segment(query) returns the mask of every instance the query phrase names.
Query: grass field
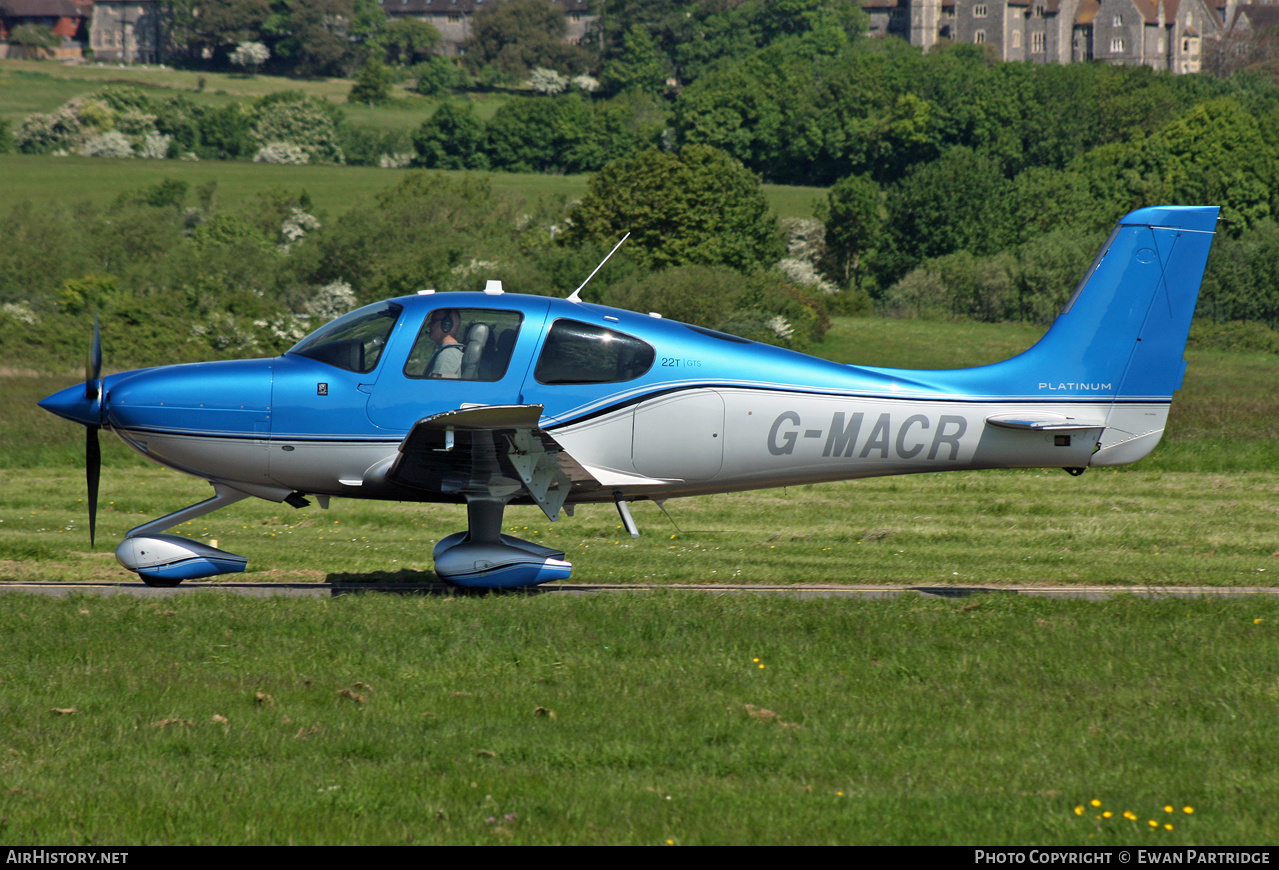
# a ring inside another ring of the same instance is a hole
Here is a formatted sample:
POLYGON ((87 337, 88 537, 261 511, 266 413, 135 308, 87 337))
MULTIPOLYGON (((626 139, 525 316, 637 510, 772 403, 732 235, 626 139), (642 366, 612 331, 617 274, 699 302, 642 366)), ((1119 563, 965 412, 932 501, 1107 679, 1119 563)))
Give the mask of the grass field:
MULTIPOLYGON (((399 181, 404 171, 358 167, 308 166, 273 166, 236 162, 135 161, 0 154, 0 213, 23 201, 59 198, 105 204, 123 192, 153 185, 164 179, 182 180, 193 188, 216 179, 222 201, 235 201, 270 186, 306 190, 320 207, 331 214, 346 210, 355 198, 368 195, 399 181)), ((384 131, 415 131, 440 103, 402 90, 390 105, 376 108, 346 102, 350 79, 298 80, 264 76, 253 77, 146 67, 68 66, 36 61, 0 60, 0 118, 17 125, 30 114, 51 112, 71 98, 114 83, 144 86, 158 99, 177 93, 196 102, 219 104, 290 89, 341 104, 350 125, 384 131)), ((552 193, 574 199, 585 193, 588 176, 487 173, 495 187, 531 196, 552 193)), ((764 185, 765 194, 778 217, 812 217, 814 203, 827 194, 824 188, 764 185)), ((466 94, 478 117, 487 120, 508 97, 502 94, 466 94)))
POLYGON ((1279 682, 1279 603, 1272 600, 1054 601, 992 596, 966 600, 820 601, 679 594, 450 598, 351 596, 323 601, 245 600, 211 593, 151 604, 122 598, 55 600, 0 596, 4 796, 0 840, 7 845, 481 843, 681 844, 880 843, 1193 846, 1273 842, 1278 831, 1279 782, 1270 759, 1279 728, 1274 711, 1279 682))
MULTIPOLYGON (((59 199, 105 205, 126 191, 136 191, 169 179, 186 182, 192 190, 211 181, 217 181, 217 195, 220 202, 237 202, 270 187, 308 192, 320 212, 334 216, 348 210, 354 201, 396 184, 409 170, 346 166, 286 166, 234 161, 200 162, 123 160, 79 157, 55 157, 0 153, 0 175, 6 180, 0 191, 0 212, 6 212, 18 203, 59 199)), ((494 189, 514 192, 527 197, 558 195, 572 201, 586 193, 589 176, 504 173, 475 173, 488 177, 494 189)), ((763 185, 764 192, 777 217, 812 217, 814 203, 825 196, 825 189, 778 185, 763 185)), ((450 170, 446 175, 461 175, 450 170)))

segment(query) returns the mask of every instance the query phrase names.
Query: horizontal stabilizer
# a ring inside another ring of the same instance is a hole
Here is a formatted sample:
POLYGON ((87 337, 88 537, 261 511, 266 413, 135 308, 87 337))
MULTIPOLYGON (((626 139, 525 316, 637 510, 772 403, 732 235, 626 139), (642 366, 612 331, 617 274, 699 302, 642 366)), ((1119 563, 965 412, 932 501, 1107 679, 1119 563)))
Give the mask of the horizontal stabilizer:
POLYGON ((1104 428, 1104 421, 1080 419, 1062 415, 1043 412, 992 415, 986 418, 986 422, 993 426, 1006 429, 1038 431, 1075 431, 1104 428))

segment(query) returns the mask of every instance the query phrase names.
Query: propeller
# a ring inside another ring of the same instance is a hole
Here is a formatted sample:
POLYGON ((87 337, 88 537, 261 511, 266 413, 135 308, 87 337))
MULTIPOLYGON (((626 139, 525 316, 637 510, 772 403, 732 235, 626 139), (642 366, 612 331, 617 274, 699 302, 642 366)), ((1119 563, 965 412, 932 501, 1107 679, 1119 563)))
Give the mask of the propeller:
MULTIPOLYGON (((101 466, 101 450, 98 438, 99 425, 86 425, 86 477, 89 518, 89 528, 91 547, 95 544, 97 507, 101 466)), ((95 315, 95 320, 92 341, 86 361, 85 392, 85 400, 96 403, 100 409, 102 352, 98 319, 95 315)))

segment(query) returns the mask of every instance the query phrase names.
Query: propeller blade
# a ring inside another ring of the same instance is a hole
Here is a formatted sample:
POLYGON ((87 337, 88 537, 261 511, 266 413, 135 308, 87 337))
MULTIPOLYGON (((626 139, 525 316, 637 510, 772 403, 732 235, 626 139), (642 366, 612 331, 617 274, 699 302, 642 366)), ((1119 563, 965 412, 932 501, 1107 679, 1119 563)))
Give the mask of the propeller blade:
POLYGON ((98 319, 95 314, 95 320, 92 341, 86 362, 85 391, 85 397, 89 400, 96 400, 100 393, 100 377, 102 361, 102 354, 98 319))
MULTIPOLYGON (((97 508, 101 467, 101 451, 98 435, 99 425, 87 425, 85 447, 87 496, 89 520, 89 528, 91 548, 95 545, 97 508)), ((97 401, 101 394, 101 377, 102 357, 99 322, 96 314, 91 345, 86 359, 85 396, 88 401, 97 401)))
POLYGON ((89 528, 91 547, 95 544, 96 521, 101 465, 101 451, 98 439, 98 426, 86 426, 86 471, 87 497, 89 516, 89 528))

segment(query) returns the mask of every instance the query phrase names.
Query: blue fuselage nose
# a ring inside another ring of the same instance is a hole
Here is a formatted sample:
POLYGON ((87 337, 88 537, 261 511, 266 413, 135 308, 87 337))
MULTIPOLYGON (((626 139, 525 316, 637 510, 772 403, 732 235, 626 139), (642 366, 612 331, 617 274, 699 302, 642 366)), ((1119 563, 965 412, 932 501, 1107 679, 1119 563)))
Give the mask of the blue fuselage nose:
POLYGON ((107 379, 103 392, 103 422, 116 430, 230 437, 264 437, 268 436, 272 381, 272 359, 258 359, 169 366, 128 373, 107 379))

